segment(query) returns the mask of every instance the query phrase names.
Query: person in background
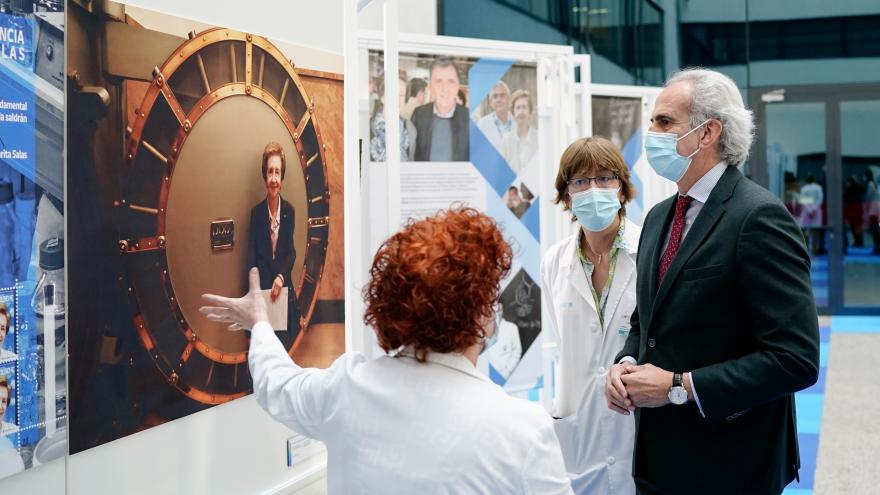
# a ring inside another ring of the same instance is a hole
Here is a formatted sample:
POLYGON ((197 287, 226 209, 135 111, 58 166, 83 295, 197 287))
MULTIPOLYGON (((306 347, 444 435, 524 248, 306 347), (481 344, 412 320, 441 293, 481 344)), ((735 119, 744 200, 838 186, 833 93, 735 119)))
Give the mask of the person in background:
POLYGON ((517 90, 512 94, 510 104, 516 125, 514 130, 504 135, 502 139, 502 155, 513 170, 515 174, 519 174, 522 169, 527 166, 537 150, 537 133, 531 122, 534 108, 530 93, 525 90, 517 90))
POLYGON ((512 397, 475 369, 477 358, 495 339, 500 283, 510 270, 513 253, 493 219, 471 208, 454 208, 408 225, 383 243, 373 260, 364 296, 366 305, 365 322, 375 329, 378 345, 388 354, 371 361, 356 351, 343 354, 327 369, 302 368, 293 362, 267 322, 265 300, 259 296, 259 275, 251 271, 251 291, 239 300, 205 294, 203 312, 211 320, 251 330, 248 361, 257 401, 270 415, 298 433, 325 443, 328 453, 328 492, 332 494, 369 493, 396 494, 442 493, 509 494, 571 494, 571 490, 550 416, 538 405, 512 397))
POLYGON ((739 88, 729 77, 712 70, 690 69, 673 73, 656 100, 644 146, 648 163, 658 175, 677 184, 678 193, 654 206, 644 219, 637 261, 637 305, 631 316, 629 334, 606 379, 608 408, 629 417, 635 410, 634 480, 639 494, 779 494, 797 475, 799 461, 794 393, 816 383, 819 370, 818 320, 810 276, 810 261, 799 227, 781 201, 764 188, 744 177, 738 168, 747 158, 755 130, 751 112, 745 108, 739 88))
POLYGON ((500 151, 503 137, 514 129, 514 120, 510 111, 509 103, 511 94, 508 85, 500 79, 491 90, 489 96, 489 104, 493 111, 480 119, 477 124, 479 128, 494 147, 500 151))
POLYGON ((806 183, 802 186, 798 195, 798 199, 800 207, 800 211, 798 222, 804 233, 805 238, 810 241, 812 254, 824 254, 824 230, 823 211, 824 195, 822 186, 816 183, 815 177, 810 173, 806 178, 806 183))
POLYGON ((418 134, 416 142, 415 161, 469 161, 469 132, 470 118, 467 108, 456 102, 460 86, 457 68, 449 57, 437 57, 431 67, 430 92, 435 101, 416 108, 411 117, 418 134))
MULTIPOLYGON (((380 96, 375 105, 372 113, 371 124, 370 155, 373 162, 384 162, 386 158, 386 136, 384 106, 385 102, 385 93, 384 79, 380 79, 377 86, 380 96)), ((400 155, 401 161, 411 161, 414 157, 417 132, 414 125, 407 119, 400 117, 399 122, 399 131, 400 155)), ((399 102, 402 108, 406 90, 405 73, 401 72, 398 82, 399 102)))
MULTIPOLYGON (((843 206, 845 223, 849 226, 853 238, 852 247, 864 247, 864 234, 863 236, 865 218, 863 204, 865 192, 855 175, 851 175, 846 181, 844 186, 843 197, 844 202, 843 206)), ((848 237, 845 237, 844 253, 848 252, 848 248, 850 244, 848 237)))
POLYGON ((626 218, 625 205, 635 197, 636 191, 630 180, 630 172, 621 154, 613 143, 603 138, 591 137, 573 141, 562 155, 555 183, 557 193, 555 199, 578 225, 576 233, 548 248, 541 264, 542 286, 551 328, 558 342, 557 387, 553 415, 559 417, 555 425, 574 492, 580 494, 635 494, 635 486, 632 477, 632 450, 635 426, 632 418, 615 414, 607 408, 604 390, 606 374, 613 364, 615 356, 625 343, 636 304, 636 257, 641 229, 626 218))
POLYGON ((870 233, 872 238, 872 254, 880 254, 880 192, 874 178, 873 172, 869 169, 864 172, 865 182, 865 215, 870 233))
POLYGON ((407 85, 407 97, 406 101, 401 107, 400 116, 405 119, 411 120, 412 114, 416 107, 424 104, 427 98, 427 88, 428 84, 423 78, 412 78, 407 85))

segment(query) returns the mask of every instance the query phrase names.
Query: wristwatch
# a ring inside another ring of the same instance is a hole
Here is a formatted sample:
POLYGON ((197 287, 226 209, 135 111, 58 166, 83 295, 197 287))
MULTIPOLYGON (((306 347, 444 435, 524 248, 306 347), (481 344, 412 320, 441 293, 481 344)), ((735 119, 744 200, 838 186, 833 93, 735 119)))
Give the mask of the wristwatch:
POLYGON ((687 401, 687 392, 682 384, 682 377, 681 373, 674 373, 672 386, 668 393, 668 397, 671 403, 677 405, 684 405, 687 401))

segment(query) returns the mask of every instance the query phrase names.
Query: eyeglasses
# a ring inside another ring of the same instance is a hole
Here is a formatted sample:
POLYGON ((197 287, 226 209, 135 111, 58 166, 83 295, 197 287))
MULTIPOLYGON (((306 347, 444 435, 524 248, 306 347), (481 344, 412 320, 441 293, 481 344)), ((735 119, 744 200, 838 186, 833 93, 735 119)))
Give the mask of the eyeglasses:
POLYGON ((596 187, 601 188, 608 188, 615 187, 620 178, 616 175, 612 175, 608 176, 586 177, 576 177, 566 181, 568 193, 575 193, 584 191, 590 188, 591 183, 595 183, 596 187))

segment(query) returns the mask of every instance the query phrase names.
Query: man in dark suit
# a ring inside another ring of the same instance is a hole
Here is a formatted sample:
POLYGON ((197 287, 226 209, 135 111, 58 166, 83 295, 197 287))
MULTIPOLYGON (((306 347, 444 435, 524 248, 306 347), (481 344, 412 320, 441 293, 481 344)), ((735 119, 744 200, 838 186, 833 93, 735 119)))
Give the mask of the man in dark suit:
POLYGON ((431 78, 429 86, 434 101, 418 107, 413 111, 412 120, 417 132, 414 161, 469 161, 469 130, 470 120, 467 108, 455 102, 460 86, 457 70, 452 60, 447 57, 438 57, 431 66, 431 78))
POLYGON ((605 380, 609 408, 625 415, 635 411, 636 431, 633 468, 637 489, 642 494, 779 494, 797 475, 799 462, 793 393, 816 383, 819 365, 818 320, 810 282, 810 262, 799 227, 779 199, 746 178, 736 167, 746 159, 753 135, 752 115, 745 107, 735 83, 718 72, 697 69, 674 73, 657 99, 646 143, 647 160, 658 174, 677 183, 679 193, 655 206, 646 217, 638 250, 637 307, 632 316, 629 337, 605 380))
MULTIPOLYGON (((271 289, 271 299, 275 301, 281 292, 282 287, 287 287, 289 299, 288 314, 289 326, 296 322, 294 306, 291 302, 295 300, 291 273, 296 257, 293 236, 295 222, 294 209, 290 203, 281 198, 281 186, 286 170, 286 162, 283 150, 278 143, 271 142, 265 147, 262 158, 262 173, 267 193, 266 199, 257 204, 251 211, 248 251, 247 268, 257 267, 260 273, 261 286, 263 290, 271 289)), ((298 328, 293 325, 288 328, 298 328)))

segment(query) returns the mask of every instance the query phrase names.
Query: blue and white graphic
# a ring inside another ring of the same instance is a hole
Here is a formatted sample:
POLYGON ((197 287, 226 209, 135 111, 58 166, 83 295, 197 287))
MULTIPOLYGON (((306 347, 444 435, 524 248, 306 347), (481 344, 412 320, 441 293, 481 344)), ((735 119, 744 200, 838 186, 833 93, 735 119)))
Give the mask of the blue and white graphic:
POLYGON ((35 21, 30 18, 0 13, 0 160, 22 173, 31 180, 34 180, 35 166, 35 126, 36 120, 34 80, 35 21))
POLYGON ((539 198, 531 193, 539 190, 537 171, 539 165, 534 114, 537 101, 534 66, 518 64, 516 60, 478 59, 468 72, 469 106, 471 111, 470 140, 470 161, 486 183, 486 212, 503 226, 505 236, 514 248, 515 260, 511 273, 502 284, 501 300, 502 312, 498 343, 481 357, 478 365, 492 380, 513 394, 537 397, 537 390, 543 387, 541 346, 539 338, 541 331, 541 298, 539 282, 540 246, 539 198), (493 105, 489 94, 494 90, 508 93, 507 119, 510 128, 501 134, 500 150, 477 124, 480 119, 503 120, 503 105, 493 105))
POLYGON ((66 392, 63 318, 51 321, 55 338, 44 339, 42 319, 35 308, 33 294, 38 291, 40 276, 45 272, 39 246, 49 238, 64 239, 63 198, 63 58, 63 4, 55 2, 15 2, 0 15, 0 326, 6 325, 6 336, 0 343, 0 375, 12 385, 8 406, 3 416, 4 426, 15 424, 15 433, 0 437, 0 479, 49 461, 46 457, 38 458, 39 443, 66 423, 66 392), (46 397, 47 379, 52 382, 50 397, 46 397), (42 108, 38 123, 37 106, 42 108))

